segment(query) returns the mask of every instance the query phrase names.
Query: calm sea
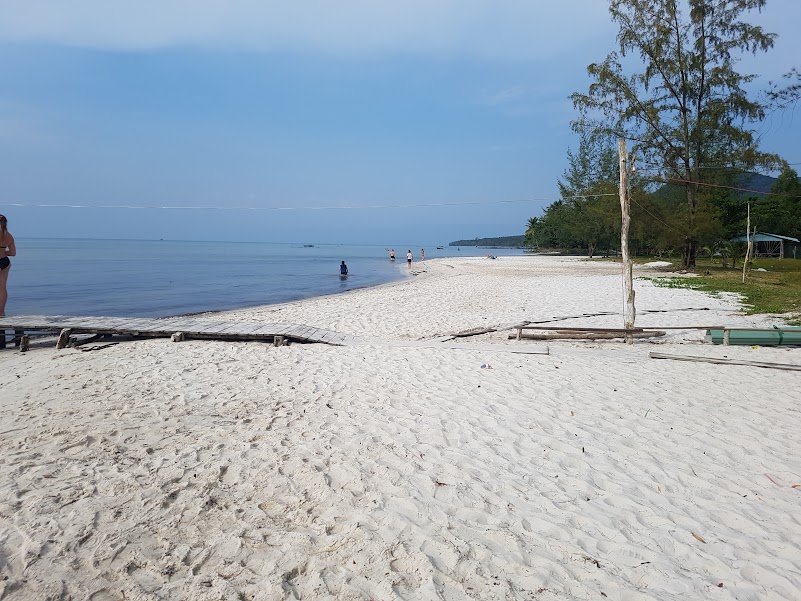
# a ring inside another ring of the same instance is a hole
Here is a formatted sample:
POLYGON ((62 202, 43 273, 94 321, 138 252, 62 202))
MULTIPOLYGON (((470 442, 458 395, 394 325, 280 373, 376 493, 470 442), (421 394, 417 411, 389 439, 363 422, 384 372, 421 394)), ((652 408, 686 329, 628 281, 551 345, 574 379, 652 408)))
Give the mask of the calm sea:
MULTIPOLYGON (((406 277, 405 248, 396 247, 397 262, 391 264, 385 247, 371 246, 209 242, 111 240, 26 239, 17 238, 18 256, 14 258, 8 284, 9 299, 6 311, 8 315, 39 314, 58 315, 148 316, 159 317, 206 311, 214 311, 278 303, 376 285, 406 277), (339 277, 339 263, 346 260, 350 274, 345 280, 339 277)), ((518 250, 486 250, 470 247, 446 247, 441 250, 426 248, 426 258, 453 256, 482 256, 488 252, 495 254, 523 254, 518 250)), ((415 261, 419 260, 419 249, 414 249, 415 261)))

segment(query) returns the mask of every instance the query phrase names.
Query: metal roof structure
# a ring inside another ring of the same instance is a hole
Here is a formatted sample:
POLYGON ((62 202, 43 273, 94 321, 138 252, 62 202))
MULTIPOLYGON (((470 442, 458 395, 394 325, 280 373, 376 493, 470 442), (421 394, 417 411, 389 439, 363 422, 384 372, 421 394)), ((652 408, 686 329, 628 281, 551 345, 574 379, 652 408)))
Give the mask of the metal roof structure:
MULTIPOLYGON (((785 241, 798 243, 799 239, 791 237, 765 233, 756 233, 750 237, 752 242, 770 242, 785 241)), ((748 238, 744 235, 733 237, 730 241, 735 242, 747 242, 748 238)))
MULTIPOLYGON (((766 233, 757 233, 751 234, 750 239, 754 244, 754 257, 778 258, 785 259, 785 244, 789 244, 792 249, 792 255, 794 259, 797 254, 799 240, 792 237, 766 233)), ((733 237, 730 242, 747 242, 749 238, 745 235, 733 237)))

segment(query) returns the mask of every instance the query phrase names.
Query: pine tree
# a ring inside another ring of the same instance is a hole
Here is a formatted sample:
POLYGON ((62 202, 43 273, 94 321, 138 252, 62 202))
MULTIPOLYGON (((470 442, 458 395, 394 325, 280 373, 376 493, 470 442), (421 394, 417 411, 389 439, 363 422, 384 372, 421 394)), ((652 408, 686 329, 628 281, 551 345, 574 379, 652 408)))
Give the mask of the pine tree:
POLYGON ((660 177, 681 185, 686 195, 683 260, 686 267, 694 267, 699 237, 708 225, 702 221, 711 213, 705 210, 699 184, 705 183, 705 168, 724 169, 735 166, 748 169, 756 165, 773 166, 781 162, 777 156, 761 153, 750 125, 764 118, 764 107, 759 101, 749 99, 744 89, 756 76, 738 73, 734 68, 740 54, 763 52, 772 47, 775 36, 740 19, 745 12, 763 9, 767 0, 611 0, 610 15, 619 28, 618 38, 619 52, 611 52, 603 62, 589 65, 588 72, 593 81, 587 93, 574 93, 571 98, 581 117, 572 124, 577 131, 588 130, 594 134, 613 135, 632 140, 641 166, 655 170, 660 177))

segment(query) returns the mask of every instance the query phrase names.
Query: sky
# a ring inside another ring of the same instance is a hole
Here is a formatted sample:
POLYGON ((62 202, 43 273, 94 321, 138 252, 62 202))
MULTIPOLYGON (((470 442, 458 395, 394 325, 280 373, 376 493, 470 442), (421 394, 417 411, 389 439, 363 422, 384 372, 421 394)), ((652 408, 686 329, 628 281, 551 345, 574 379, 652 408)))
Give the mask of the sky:
MULTIPOLYGON (((272 0, 0 0, 0 208, 16 237, 110 238, 342 243, 414 246, 441 244, 458 239, 523 234, 528 219, 558 198, 557 181, 567 167, 566 151, 577 146, 569 122, 576 117, 568 95, 588 88, 586 66, 615 49, 617 29, 608 17, 607 3, 599 0, 565 0, 556 3, 519 0, 298 0, 291 2, 272 0)), ((759 74, 754 90, 800 63, 801 1, 769 0, 764 11, 749 19, 780 35, 772 52, 742 60, 741 71, 759 74)), ((801 116, 791 111, 772 115, 758 127, 764 149, 801 164, 801 116)))

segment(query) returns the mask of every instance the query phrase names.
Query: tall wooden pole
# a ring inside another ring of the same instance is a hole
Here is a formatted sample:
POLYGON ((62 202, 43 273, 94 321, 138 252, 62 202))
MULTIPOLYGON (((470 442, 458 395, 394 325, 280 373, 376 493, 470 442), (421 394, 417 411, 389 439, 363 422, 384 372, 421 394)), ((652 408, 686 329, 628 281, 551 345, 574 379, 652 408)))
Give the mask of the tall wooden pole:
POLYGON ((747 246, 745 258, 743 265, 742 283, 745 283, 747 270, 751 252, 752 250, 752 243, 750 233, 750 202, 747 206, 747 226, 746 228, 747 246))
MULTIPOLYGON (((621 231, 621 247, 624 302, 624 328, 631 331, 634 327, 636 315, 635 304, 635 292, 633 286, 632 264, 629 254, 629 238, 630 218, 628 188, 628 158, 625 139, 619 138, 620 199, 622 216, 621 231)), ((633 344, 634 339, 631 332, 627 331, 625 339, 628 344, 633 344)))

